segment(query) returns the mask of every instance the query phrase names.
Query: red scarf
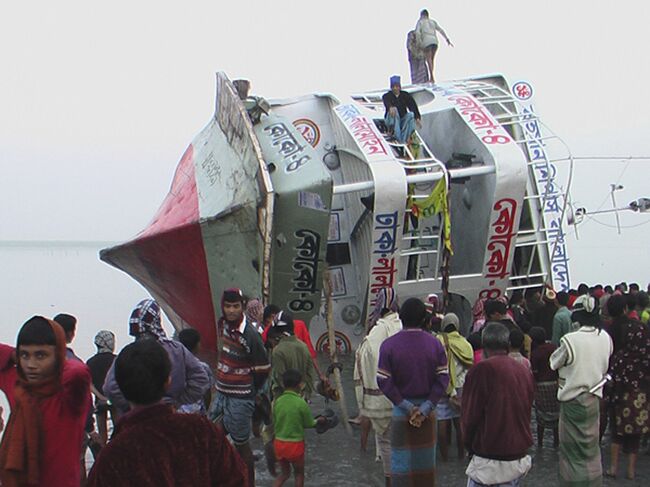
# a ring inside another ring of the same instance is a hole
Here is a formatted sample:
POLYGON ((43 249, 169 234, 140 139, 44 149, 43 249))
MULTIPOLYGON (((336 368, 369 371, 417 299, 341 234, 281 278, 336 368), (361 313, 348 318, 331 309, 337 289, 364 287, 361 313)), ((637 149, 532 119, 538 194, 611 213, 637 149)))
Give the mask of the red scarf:
POLYGON ((65 361, 66 345, 65 334, 62 327, 53 321, 47 319, 55 335, 56 345, 57 371, 51 378, 36 383, 27 381, 19 361, 17 366, 18 376, 14 390, 15 404, 11 412, 0 448, 0 476, 2 483, 2 487, 18 487, 22 485, 38 485, 40 481, 40 452, 42 448, 42 418, 39 405, 42 400, 55 394, 60 390, 62 373, 65 361))

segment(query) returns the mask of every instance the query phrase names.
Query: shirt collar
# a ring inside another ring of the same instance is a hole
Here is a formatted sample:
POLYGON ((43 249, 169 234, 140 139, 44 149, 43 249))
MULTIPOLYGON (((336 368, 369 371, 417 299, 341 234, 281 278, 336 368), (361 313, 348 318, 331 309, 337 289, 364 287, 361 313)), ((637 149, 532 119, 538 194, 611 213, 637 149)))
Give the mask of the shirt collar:
POLYGON ((247 322, 245 315, 244 316, 241 323, 238 328, 238 332, 243 335, 247 322))

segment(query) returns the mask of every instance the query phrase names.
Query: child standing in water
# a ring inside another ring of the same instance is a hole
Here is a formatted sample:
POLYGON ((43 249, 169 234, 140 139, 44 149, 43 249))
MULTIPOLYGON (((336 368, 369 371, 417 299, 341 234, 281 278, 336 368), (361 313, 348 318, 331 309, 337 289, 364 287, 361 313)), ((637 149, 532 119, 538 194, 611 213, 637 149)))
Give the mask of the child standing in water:
POLYGON ((313 416, 306 402, 300 395, 300 388, 302 380, 301 373, 294 369, 288 369, 282 376, 284 392, 275 400, 273 408, 273 422, 275 429, 275 435, 274 446, 276 457, 281 467, 281 472, 274 482, 273 487, 280 487, 291 477, 291 466, 293 466, 296 487, 303 487, 305 474, 304 466, 305 452, 304 432, 305 428, 314 428, 320 422, 326 423, 326 418, 320 416, 317 421, 313 416))

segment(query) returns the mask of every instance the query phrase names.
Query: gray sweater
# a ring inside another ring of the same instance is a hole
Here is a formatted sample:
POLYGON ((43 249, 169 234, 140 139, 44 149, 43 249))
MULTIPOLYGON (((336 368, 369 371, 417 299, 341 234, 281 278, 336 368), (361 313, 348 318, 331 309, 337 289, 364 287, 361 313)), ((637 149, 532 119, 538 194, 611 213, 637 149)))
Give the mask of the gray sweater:
MULTIPOLYGON (((204 367, 199 360, 180 343, 172 340, 165 339, 157 341, 167 351, 171 364, 171 383, 162 400, 177 407, 185 404, 193 403, 203 398, 210 385, 210 379, 204 367)), ((129 405, 119 388, 115 378, 115 361, 107 373, 103 388, 104 394, 119 411, 123 413, 129 410, 129 405)))

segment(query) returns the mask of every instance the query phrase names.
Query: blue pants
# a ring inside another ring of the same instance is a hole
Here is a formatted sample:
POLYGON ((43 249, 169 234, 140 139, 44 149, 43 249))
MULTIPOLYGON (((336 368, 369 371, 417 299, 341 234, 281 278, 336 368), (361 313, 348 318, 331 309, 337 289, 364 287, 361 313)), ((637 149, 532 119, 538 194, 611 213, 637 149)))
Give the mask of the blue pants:
POLYGON ((394 135, 398 142, 405 144, 415 129, 415 120, 413 112, 407 112, 404 116, 399 119, 388 114, 385 119, 385 123, 388 128, 393 130, 394 135))
POLYGON ((255 402, 253 398, 239 398, 226 396, 218 392, 210 406, 208 413, 208 417, 213 421, 221 421, 225 430, 231 437, 235 445, 243 445, 248 443, 252 427, 252 418, 255 408, 255 402))

